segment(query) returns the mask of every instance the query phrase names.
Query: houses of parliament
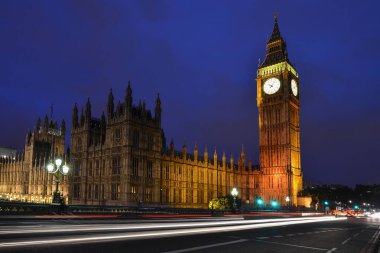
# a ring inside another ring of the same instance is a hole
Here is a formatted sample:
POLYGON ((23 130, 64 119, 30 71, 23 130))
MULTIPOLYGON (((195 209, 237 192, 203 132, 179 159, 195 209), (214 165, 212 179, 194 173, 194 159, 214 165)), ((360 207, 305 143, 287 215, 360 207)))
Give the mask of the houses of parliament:
POLYGON ((48 203, 52 201, 52 193, 55 188, 55 179, 46 171, 46 164, 52 156, 64 158, 70 165, 70 173, 61 180, 59 191, 70 205, 86 205, 136 206, 141 203, 150 207, 208 208, 209 200, 228 195, 235 186, 243 203, 254 205, 256 199, 260 198, 267 204, 276 201, 281 205, 300 205, 297 197, 302 188, 302 175, 300 154, 299 99, 299 76, 288 57, 286 43, 280 33, 277 18, 275 18, 273 31, 267 43, 265 60, 259 64, 256 78, 259 133, 259 165, 254 165, 247 158, 243 147, 239 157, 228 156, 206 148, 200 151, 197 146, 191 147, 183 145, 182 150, 175 150, 173 140, 168 145, 162 126, 162 107, 160 97, 156 98, 154 111, 148 110, 144 103, 134 104, 130 82, 122 96, 123 102, 115 104, 113 91, 109 91, 106 112, 99 117, 92 115, 90 99, 80 111, 76 103, 72 112, 70 152, 64 152, 66 128, 64 120, 60 125, 46 116, 43 122, 39 119, 34 130, 26 135, 24 154, 13 158, 1 158, 0 163, 0 194, 14 200, 48 203))

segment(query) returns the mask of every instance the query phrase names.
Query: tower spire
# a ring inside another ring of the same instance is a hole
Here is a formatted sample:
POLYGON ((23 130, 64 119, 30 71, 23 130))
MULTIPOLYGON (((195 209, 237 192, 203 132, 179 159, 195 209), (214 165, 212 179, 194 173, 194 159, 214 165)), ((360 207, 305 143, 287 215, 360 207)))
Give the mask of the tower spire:
POLYGON ((278 22, 278 18, 276 14, 275 13, 274 20, 274 25, 272 33, 270 38, 268 42, 266 43, 268 44, 279 40, 284 41, 281 35, 279 28, 278 22))
POLYGON ((112 118, 114 113, 114 97, 112 92, 112 88, 111 88, 108 96, 107 109, 108 120, 112 118))
POLYGON ((278 20, 278 11, 276 8, 274 14, 274 20, 276 24, 278 20))
POLYGON ((53 119, 53 115, 54 107, 53 103, 51 103, 50 108, 50 120, 52 120, 53 119))
POLYGON ((288 57, 286 45, 285 41, 281 35, 278 22, 278 15, 276 10, 274 17, 274 26, 270 37, 267 42, 266 49, 266 54, 265 59, 259 67, 260 68, 266 67, 272 65, 282 62, 287 62, 290 64, 288 57))
POLYGON ((126 94, 125 99, 126 105, 130 110, 132 107, 132 94, 131 83, 132 82, 128 81, 128 85, 126 90, 126 94))

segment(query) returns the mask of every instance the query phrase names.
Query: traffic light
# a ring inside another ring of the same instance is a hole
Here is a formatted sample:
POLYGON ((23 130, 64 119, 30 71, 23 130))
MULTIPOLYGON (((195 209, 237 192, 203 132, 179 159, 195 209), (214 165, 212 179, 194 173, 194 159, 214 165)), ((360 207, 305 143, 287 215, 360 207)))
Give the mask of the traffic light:
POLYGON ((356 203, 354 206, 354 209, 359 209, 359 207, 356 203))
POLYGON ((327 206, 329 205, 329 202, 328 201, 324 201, 324 205, 327 206))
POLYGON ((256 203, 257 201, 257 205, 261 206, 262 204, 263 206, 264 202, 261 198, 257 198, 256 203))
POLYGON ((276 200, 272 200, 271 204, 273 208, 274 208, 278 206, 278 202, 276 200))

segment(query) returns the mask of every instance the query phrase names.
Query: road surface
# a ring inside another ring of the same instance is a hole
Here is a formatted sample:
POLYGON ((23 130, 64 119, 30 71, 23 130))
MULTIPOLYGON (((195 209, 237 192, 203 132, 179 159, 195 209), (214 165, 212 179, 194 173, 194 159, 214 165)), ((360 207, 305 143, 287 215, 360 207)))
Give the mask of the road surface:
POLYGON ((266 217, 256 218, 242 217, 175 219, 146 219, 140 220, 118 219, 20 219, 0 219, 0 252, 52 252, 56 253, 95 252, 216 252, 288 252, 353 252, 361 253, 378 252, 378 242, 380 235, 380 220, 365 218, 337 218, 330 216, 326 217, 266 217))

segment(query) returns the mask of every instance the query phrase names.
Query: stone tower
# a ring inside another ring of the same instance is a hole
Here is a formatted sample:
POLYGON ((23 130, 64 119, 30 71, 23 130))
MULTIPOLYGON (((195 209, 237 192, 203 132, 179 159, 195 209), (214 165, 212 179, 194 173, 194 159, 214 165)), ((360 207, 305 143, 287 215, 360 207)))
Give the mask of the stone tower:
POLYGON ((299 78, 293 64, 289 61, 286 44, 280 33, 277 17, 275 17, 273 31, 267 43, 265 60, 259 64, 259 68, 257 72, 257 103, 259 114, 259 138, 261 183, 260 188, 261 196, 265 203, 269 205, 272 201, 276 201, 282 205, 297 205, 297 194, 302 188, 302 176, 300 154, 300 139, 299 116, 300 101, 299 98, 299 78))

